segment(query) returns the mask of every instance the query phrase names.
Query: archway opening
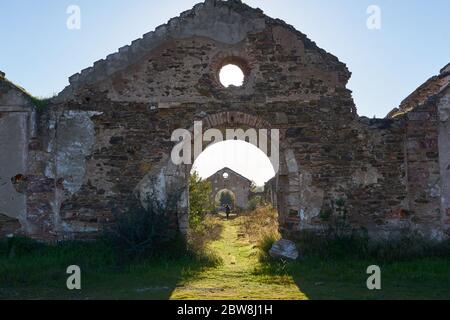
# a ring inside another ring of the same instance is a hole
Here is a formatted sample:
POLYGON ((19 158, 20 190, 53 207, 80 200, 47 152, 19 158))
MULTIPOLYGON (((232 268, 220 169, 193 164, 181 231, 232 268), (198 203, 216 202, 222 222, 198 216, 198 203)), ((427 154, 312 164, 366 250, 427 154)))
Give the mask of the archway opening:
POLYGON ((216 210, 220 210, 224 211, 227 205, 232 209, 235 207, 236 203, 236 196, 234 192, 228 189, 221 189, 215 194, 214 199, 214 205, 216 210))
POLYGON ((222 215, 226 213, 227 209, 232 211, 232 215, 236 216, 249 214, 258 208, 271 205, 272 201, 269 190, 271 183, 275 178, 275 170, 269 158, 262 150, 250 143, 239 140, 227 140, 209 146, 196 158, 191 170, 191 181, 189 193, 190 201, 190 222, 198 223, 207 215, 222 215), (198 218, 199 213, 204 216, 198 218), (198 202, 201 198, 203 203, 198 202))
MULTIPOLYGON (((220 142, 207 147, 198 157, 192 166, 191 173, 197 172, 202 179, 207 179, 220 170, 224 168, 228 168, 255 183, 256 187, 264 187, 265 183, 275 177, 275 171, 268 156, 260 149, 252 144, 245 141, 237 140, 229 140, 220 142)), ((229 179, 229 172, 224 171, 222 175, 224 179, 229 179)))

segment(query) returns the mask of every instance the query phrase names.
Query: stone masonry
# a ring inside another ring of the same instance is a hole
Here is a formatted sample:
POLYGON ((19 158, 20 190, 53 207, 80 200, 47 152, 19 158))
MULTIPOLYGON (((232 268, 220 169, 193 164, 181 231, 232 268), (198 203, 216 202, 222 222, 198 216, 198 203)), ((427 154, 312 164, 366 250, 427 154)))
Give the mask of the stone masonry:
POLYGON ((246 178, 232 170, 228 168, 224 168, 211 175, 207 180, 211 182, 212 190, 212 199, 215 200, 220 193, 225 190, 229 192, 234 196, 235 202, 235 206, 240 209, 246 209, 248 205, 252 183, 249 179, 246 178))
POLYGON ((429 237, 443 239, 450 228, 450 117, 449 66, 422 86, 385 119, 370 119, 358 116, 351 93, 346 87, 351 74, 345 64, 319 47, 305 35, 284 22, 273 18, 236 0, 223 1, 207 0, 161 26, 70 78, 70 84, 44 108, 37 108, 27 93, 0 77, 0 236, 23 234, 42 240, 82 239, 97 237, 106 225, 113 223, 113 215, 124 211, 127 198, 131 195, 155 191, 162 201, 175 189, 183 189, 183 197, 172 213, 173 227, 185 233, 188 227, 188 177, 191 165, 174 165, 170 157, 175 142, 171 141, 173 130, 181 128, 192 130, 195 121, 203 122, 203 129, 215 128, 221 131, 235 128, 280 129, 280 169, 271 184, 279 213, 280 230, 285 238, 293 238, 305 230, 320 231, 325 226, 319 215, 337 199, 344 198, 353 228, 364 228, 372 238, 385 238, 411 231, 418 231, 429 237), (244 86, 224 88, 219 82, 219 69, 230 62, 239 66, 245 74, 244 86))

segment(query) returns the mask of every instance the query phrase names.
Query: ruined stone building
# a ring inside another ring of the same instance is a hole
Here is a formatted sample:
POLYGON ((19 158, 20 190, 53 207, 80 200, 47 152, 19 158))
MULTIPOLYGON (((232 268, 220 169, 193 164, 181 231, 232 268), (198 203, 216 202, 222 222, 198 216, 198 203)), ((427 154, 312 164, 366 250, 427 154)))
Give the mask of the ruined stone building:
POLYGON ((217 201, 219 196, 221 192, 227 191, 232 194, 236 207, 240 209, 246 209, 248 204, 252 183, 249 179, 246 178, 232 170, 228 168, 224 168, 211 175, 207 180, 211 182, 212 190, 212 194, 211 196, 214 201, 217 201))
POLYGON ((204 129, 251 128, 280 130, 280 168, 273 183, 273 192, 279 213, 280 230, 286 238, 292 238, 306 230, 321 231, 324 224, 319 213, 329 208, 336 199, 344 199, 353 228, 364 228, 372 238, 390 237, 406 231, 416 230, 430 237, 443 238, 450 227, 450 65, 419 88, 385 119, 370 119, 358 116, 350 91, 346 87, 351 74, 344 63, 319 47, 305 35, 283 21, 266 16, 261 10, 252 8, 236 0, 222 1, 208 0, 194 7, 70 78, 70 85, 44 106, 38 104, 19 88, 0 78, 0 228, 2 235, 18 233, 45 240, 91 238, 97 236, 105 225, 112 223, 114 214, 123 212, 126 200, 134 191, 143 194, 153 189, 163 201, 174 188, 184 188, 183 197, 171 215, 173 227, 185 233, 188 227, 188 178, 191 166, 187 164, 175 164, 170 157, 174 143, 170 137, 177 128, 192 130, 194 121, 201 121, 204 129), (223 66, 231 63, 240 67, 246 76, 242 86, 225 88, 219 81, 218 74, 223 66))

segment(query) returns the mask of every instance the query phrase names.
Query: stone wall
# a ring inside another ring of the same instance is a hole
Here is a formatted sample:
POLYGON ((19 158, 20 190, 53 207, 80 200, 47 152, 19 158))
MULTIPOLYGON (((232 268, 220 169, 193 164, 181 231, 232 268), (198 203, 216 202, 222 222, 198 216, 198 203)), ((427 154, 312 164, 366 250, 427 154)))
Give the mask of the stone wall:
POLYGON ((441 210, 440 210, 442 222, 445 231, 450 230, 450 89, 448 84, 439 94, 436 100, 437 108, 439 116, 439 129, 438 138, 439 154, 440 176, 441 210))
POLYGON ((211 196, 214 201, 218 193, 224 190, 230 191, 234 196, 235 202, 235 206, 240 209, 246 209, 248 204, 250 194, 250 190, 252 182, 246 178, 238 174, 232 170, 228 168, 223 168, 207 179, 211 182, 212 192, 211 196), (223 176, 227 173, 227 177, 223 176))
MULTIPOLYGON (((28 225, 27 234, 44 239, 91 238, 99 234, 104 226, 113 223, 114 214, 123 212, 129 196, 155 191, 162 201, 175 190, 182 190, 182 197, 173 212, 173 227, 186 233, 188 217, 188 177, 191 165, 174 165, 169 157, 175 142, 171 141, 173 131, 180 128, 191 130, 195 121, 201 121, 204 128, 235 128, 278 129, 280 133, 280 168, 272 184, 280 217, 280 229, 285 237, 294 237, 304 230, 324 230, 320 212, 327 209, 338 199, 344 199, 349 213, 349 221, 356 228, 366 228, 372 237, 387 237, 415 228, 430 236, 441 237, 448 217, 448 143, 447 98, 442 94, 394 118, 370 119, 358 117, 351 93, 346 87, 350 74, 345 65, 332 55, 319 48, 303 34, 282 21, 266 17, 261 10, 251 8, 237 0, 223 1, 207 0, 112 55, 70 78, 70 83, 35 120, 36 134, 29 134, 28 140, 18 133, 18 150, 27 150, 21 160, 27 165, 4 173, 7 180, 21 171, 27 171, 15 181, 8 182, 8 195, 18 193, 22 199, 20 210, 9 215, 21 215, 28 225), (221 67, 229 62, 240 66, 245 75, 244 86, 225 88, 220 83, 218 74, 221 67)), ((3 140, 2 149, 7 148, 7 140, 3 140)), ((8 130, 4 124, 0 130, 8 130)))
POLYGON ((26 195, 19 190, 14 189, 13 181, 22 184, 26 173, 29 159, 28 154, 30 140, 35 134, 35 108, 28 94, 5 79, 3 73, 0 73, 0 235, 8 235, 13 233, 30 232, 27 222, 27 212, 26 195))

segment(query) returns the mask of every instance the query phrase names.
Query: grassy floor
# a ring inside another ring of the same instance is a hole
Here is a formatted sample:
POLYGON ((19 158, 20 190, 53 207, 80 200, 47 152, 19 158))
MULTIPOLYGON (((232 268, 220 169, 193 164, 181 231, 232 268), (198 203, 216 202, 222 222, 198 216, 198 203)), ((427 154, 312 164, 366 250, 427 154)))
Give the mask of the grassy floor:
POLYGON ((182 279, 187 279, 199 272, 209 264, 189 256, 184 256, 170 259, 163 258, 121 266, 117 264, 109 248, 95 244, 68 244, 55 247, 45 247, 36 249, 31 252, 18 254, 14 258, 4 254, 0 254, 0 299, 168 299, 176 285, 182 279), (66 268, 74 264, 80 266, 82 274, 81 282, 82 290, 71 291, 67 289, 66 284, 67 277, 66 268))
POLYGON ((287 266, 287 272, 293 277, 299 288, 303 292, 311 299, 387 299, 391 300, 402 299, 450 299, 450 260, 441 258, 425 259, 419 259, 412 261, 406 261, 388 264, 380 264, 382 290, 369 291, 366 286, 367 276, 366 271, 367 267, 376 263, 376 261, 364 261, 343 259, 330 261, 323 261, 318 259, 310 258, 287 266))
POLYGON ((306 299, 306 297, 299 289, 290 275, 286 274, 265 274, 258 271, 258 250, 255 245, 249 242, 244 234, 240 234, 240 229, 241 219, 239 218, 227 221, 223 218, 217 218, 222 220, 223 227, 221 238, 211 243, 210 248, 218 254, 222 259, 223 263, 219 266, 212 268, 206 270, 189 279, 180 282, 171 296, 171 299, 189 299, 193 300, 200 299, 243 299, 247 300, 258 299, 274 299, 291 300, 306 299))
POLYGON ((291 263, 268 262, 262 263, 258 261, 258 249, 253 238, 244 233, 242 226, 249 222, 248 218, 242 217, 227 221, 223 218, 214 218, 220 227, 212 242, 208 245, 209 249, 221 257, 224 263, 213 265, 189 256, 159 259, 119 267, 109 248, 98 244, 69 244, 56 247, 35 248, 25 252, 16 252, 13 256, 9 250, 0 249, 0 299, 244 299, 248 300, 255 299, 450 299, 450 259, 442 258, 426 258, 392 263, 380 264, 382 272, 382 291, 369 291, 366 287, 367 267, 378 262, 349 258, 322 259, 310 257, 291 263), (70 291, 66 289, 66 267, 72 264, 80 265, 82 272, 82 291, 70 291))

